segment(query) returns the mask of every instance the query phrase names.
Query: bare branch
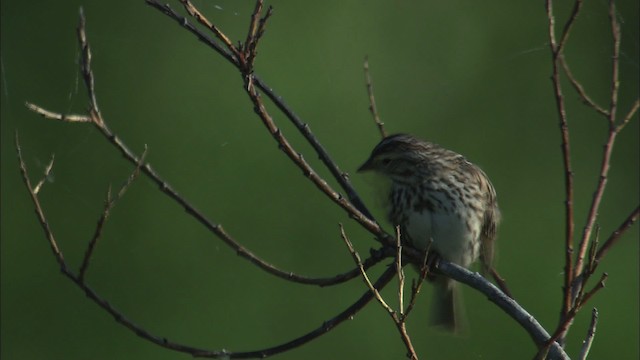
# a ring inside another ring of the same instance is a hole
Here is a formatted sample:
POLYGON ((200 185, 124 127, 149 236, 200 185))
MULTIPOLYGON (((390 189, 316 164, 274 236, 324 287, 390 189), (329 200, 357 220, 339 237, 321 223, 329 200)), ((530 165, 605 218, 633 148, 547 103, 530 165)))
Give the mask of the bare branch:
POLYGON ((559 58, 565 74, 573 86, 576 91, 585 103, 599 113, 606 117, 610 116, 609 115, 609 111, 605 109, 592 100, 590 96, 586 92, 584 88, 580 82, 576 79, 571 70, 563 54, 559 58))
POLYGON ((235 57, 232 62, 237 66, 239 62, 242 55, 239 50, 235 47, 230 39, 216 26, 203 15, 190 1, 186 0, 180 0, 186 10, 191 16, 195 17, 198 22, 211 30, 214 34, 226 47, 235 57))
POLYGON ((640 99, 636 99, 631 108, 620 124, 616 127, 616 132, 618 133, 628 124, 631 119, 636 113, 640 107, 640 99))
POLYGON ((552 57, 552 79, 553 87, 559 119, 565 183, 565 244, 564 291, 562 312, 563 318, 568 313, 572 305, 571 292, 571 287, 574 277, 573 258, 574 214, 573 202, 574 196, 573 175, 571 163, 571 159, 570 140, 568 122, 565 105, 560 76, 560 59, 570 31, 582 5, 582 1, 576 0, 571 16, 565 25, 563 34, 560 43, 556 43, 555 30, 555 20, 552 0, 546 0, 546 8, 549 27, 548 32, 552 57))
POLYGON ((596 220, 597 215, 607 182, 608 173, 610 166, 610 162, 616 137, 619 131, 615 124, 617 115, 619 88, 619 65, 620 43, 620 27, 617 20, 616 11, 614 0, 609 0, 609 16, 613 43, 612 56, 612 66, 610 98, 610 104, 608 120, 609 124, 609 132, 607 141, 604 147, 598 182, 593 198, 580 244, 579 250, 575 267, 576 274, 581 274, 584 267, 583 261, 591 234, 592 228, 596 220))
POLYGON ((34 190, 29 179, 27 168, 22 156, 22 151, 20 146, 18 132, 16 131, 14 140, 23 182, 27 188, 35 208, 36 214, 54 255, 55 258, 61 268, 62 272, 66 270, 66 266, 63 254, 58 245, 47 221, 38 199, 37 194, 34 190))
POLYGON ((427 276, 430 272, 431 267, 432 265, 429 261, 430 257, 429 256, 432 243, 432 239, 431 238, 424 253, 423 260, 420 268, 419 279, 412 281, 412 288, 411 297, 406 309, 402 315, 402 320, 405 321, 413 309, 415 305, 418 295, 419 294, 427 276))
POLYGON ((606 272, 602 274, 601 278, 598 282, 590 291, 586 292, 578 302, 575 307, 576 307, 576 312, 584 305, 600 290, 605 287, 605 283, 608 277, 608 275, 606 272))
MULTIPOLYGON (((16 148, 23 180, 30 194, 40 222, 63 274, 76 284, 89 298, 114 317, 117 322, 130 330, 140 337, 161 347, 189 354, 195 357, 220 358, 261 358, 283 352, 299 346, 316 338, 326 333, 344 321, 351 318, 371 300, 373 296, 372 292, 367 292, 357 301, 335 317, 325 322, 318 328, 304 335, 286 343, 270 348, 254 351, 233 353, 225 350, 215 351, 206 350, 184 345, 170 341, 166 338, 157 336, 150 333, 130 320, 83 282, 81 278, 70 271, 57 244, 54 235, 49 226, 37 196, 34 192, 28 177, 28 173, 22 155, 18 137, 16 132, 16 148)), ((395 275, 395 268, 388 268, 386 272, 380 277, 374 285, 374 289, 382 289, 395 275)))
POLYGON ((257 55, 257 46, 259 41, 263 35, 267 19, 273 14, 273 8, 269 7, 264 17, 260 17, 262 12, 263 4, 263 0, 257 0, 255 8, 251 18, 250 26, 247 35, 246 40, 243 46, 245 63, 244 66, 246 70, 246 75, 253 72, 253 67, 256 55, 257 55))
POLYGON ((376 299, 383 307, 386 311, 392 314, 395 312, 385 301, 373 285, 370 280, 366 272, 362 263, 359 254, 355 250, 351 242, 348 238, 345 232, 342 224, 339 224, 340 232, 341 237, 348 248, 349 252, 357 266, 360 270, 360 273, 365 283, 369 289, 374 295, 376 299))
MULTIPOLYGON (((589 250, 589 261, 587 267, 586 274, 591 275, 595 270, 597 266, 596 256, 596 252, 599 246, 600 236, 600 231, 601 229, 599 225, 597 225, 594 239, 591 243, 589 250)), ((584 289, 585 281, 580 289, 584 289)))
MULTIPOLYGON (((411 360, 419 360, 413 346, 409 335, 406 329, 405 317, 400 310, 400 315, 388 305, 384 299, 368 278, 368 276, 362 265, 359 254, 355 250, 351 242, 346 235, 342 224, 339 224, 341 237, 347 246, 352 257, 361 271, 362 277, 370 292, 373 292, 375 297, 378 302, 391 317, 399 332, 402 340, 408 352, 407 355, 411 360)), ((401 253, 400 239, 399 234, 399 227, 397 227, 398 257, 395 261, 396 265, 396 273, 398 273, 399 283, 400 309, 402 309, 403 303, 403 298, 404 275, 402 267, 402 262, 399 257, 401 253)))
POLYGON ((380 119, 377 110, 373 88, 373 83, 370 75, 370 71, 369 66, 368 57, 365 57, 364 64, 364 69, 366 85, 369 101, 369 109, 373 117, 373 119, 378 128, 379 131, 382 138, 385 138, 387 135, 386 129, 384 128, 384 124, 380 119))
MULTIPOLYGON (((251 79, 253 84, 259 88, 294 125, 316 152, 320 159, 340 185, 345 192, 353 206, 361 212, 363 216, 375 223, 374 218, 364 204, 350 182, 347 174, 341 170, 311 131, 309 125, 304 123, 272 88, 260 79, 259 75, 253 74, 251 79)), ((188 30, 199 39, 237 67, 239 66, 233 55, 194 26, 184 17, 177 13, 170 7, 162 4, 156 0, 146 0, 147 4, 160 11, 175 21, 182 27, 188 30)), ((393 240, 391 235, 382 232, 377 234, 377 236, 389 243, 393 240)))
POLYGON ((567 42, 572 28, 576 21, 581 9, 583 4, 583 0, 575 0, 573 8, 568 20, 565 24, 561 38, 559 43, 557 44, 556 51, 558 54, 562 53, 567 42))
POLYGON ((611 85, 610 98, 609 119, 610 127, 614 128, 617 114, 619 90, 619 67, 620 45, 621 39, 620 28, 617 17, 615 4, 614 0, 609 0, 609 17, 611 28, 611 32, 613 43, 612 56, 611 85))
POLYGON ((46 119, 63 121, 64 122, 77 122, 88 123, 92 122, 91 117, 85 115, 69 114, 64 114, 50 111, 43 108, 37 105, 28 102, 24 105, 30 110, 42 116, 46 119))
MULTIPOLYGON (((441 259, 437 265, 437 270, 448 277, 465 284, 475 289, 484 295, 518 323, 529 335, 538 347, 543 348, 551 338, 548 332, 540 325, 536 319, 523 308, 513 299, 505 294, 497 287, 488 281, 478 273, 474 273, 460 266, 441 259)), ((560 345, 553 341, 549 349, 549 354, 552 359, 563 359, 568 360, 569 358, 560 345)))
POLYGON ((124 184, 122 185, 115 198, 112 198, 111 193, 111 187, 109 186, 105 202, 104 209, 97 223, 93 238, 89 243, 85 252, 82 263, 79 269, 78 276, 78 280, 83 283, 93 252, 98 241, 101 237, 103 229, 111 210, 122 197, 133 182, 138 176, 147 153, 147 146, 145 145, 144 151, 138 163, 124 184))
POLYGON ((598 310, 593 307, 591 321, 589 327, 586 338, 583 342, 580 353, 577 360, 586 360, 590 351, 596 332, 596 330, 598 319, 598 310))
MULTIPOLYGON (((370 301, 374 298, 374 294, 370 291, 366 291, 356 302, 334 317, 329 320, 323 322, 321 326, 302 336, 283 344, 266 349, 241 353, 230 353, 229 358, 262 358, 281 353, 302 345, 328 332, 346 320, 350 319, 370 301)), ((388 267, 378 280, 373 285, 375 289, 379 290, 385 287, 395 276, 395 269, 392 267, 388 267)))
POLYGON ((400 226, 396 226, 396 259, 395 257, 396 272, 398 276, 398 290, 399 310, 401 319, 404 315, 404 294, 405 278, 405 274, 403 269, 402 256, 402 244, 401 239, 400 226))
MULTIPOLYGON (((255 265, 271 274, 283 279, 303 284, 326 286, 338 284, 359 276, 359 270, 355 269, 334 276, 322 278, 312 278, 281 270, 254 254, 231 237, 220 225, 213 222, 208 219, 169 185, 167 181, 161 178, 147 162, 139 169, 154 182, 163 193, 178 203, 188 213, 230 247, 240 256, 250 261, 255 265)), ((83 122, 90 122, 94 124, 108 141, 120 151, 123 157, 135 165, 139 164, 140 158, 128 148, 117 135, 110 130, 99 112, 91 112, 89 116, 73 115, 69 116, 45 110, 38 106, 27 103, 27 107, 39 114, 47 118, 64 121, 83 122)), ((370 267, 383 259, 371 257, 364 261, 365 267, 370 267)), ((82 65, 87 73, 86 78, 94 79, 90 66, 82 65)), ((350 204, 334 191, 334 196, 346 204, 350 204)), ((381 230, 376 224, 366 220, 371 224, 370 228, 381 230)), ((83 57, 81 61, 87 61, 88 57, 83 57)), ((225 49, 220 49, 223 53, 225 49)))
POLYGON ((629 215, 616 230, 615 229, 612 233, 602 246, 597 252, 595 256, 596 262, 599 262, 606 254, 610 249, 629 228, 637 221, 640 216, 640 205, 629 214, 629 215))
POLYGON ((302 154, 296 151, 275 123, 272 117, 268 112, 257 90, 252 81, 246 81, 247 88, 247 92, 254 106, 254 110, 277 143, 279 147, 296 166, 302 170, 304 176, 308 178, 315 186, 335 203, 341 207, 347 214, 369 232, 376 235, 377 239, 384 243, 390 238, 381 228, 376 222, 371 220, 340 194, 335 191, 310 165, 304 158, 302 154))
POLYGON ((507 285, 506 281, 497 271, 494 267, 491 267, 489 271, 490 271, 492 277, 500 289, 508 296, 512 298, 513 298, 513 296, 507 285))
MULTIPOLYGON (((598 265, 600 250, 607 249, 613 242, 608 242, 596 253, 598 239, 592 240, 592 232, 595 225, 607 182, 611 158, 616 137, 640 106, 637 100, 626 117, 616 126, 619 90, 619 62, 621 34, 614 1, 609 0, 609 16, 613 46, 612 51, 612 63, 609 108, 605 109, 594 102, 573 75, 563 53, 568 37, 582 7, 582 0, 575 0, 572 12, 565 24, 560 43, 555 40, 555 23, 552 0, 547 0, 547 15, 549 22, 549 36, 553 62, 553 70, 552 77, 560 121, 565 174, 565 190, 567 194, 566 209, 565 268, 564 294, 560 322, 552 339, 562 342, 578 310, 599 290, 604 286, 605 275, 596 287, 585 294, 584 287, 598 265), (584 102, 596 111, 607 118, 608 125, 608 136, 604 146, 598 179, 578 247, 574 266, 573 261, 573 231, 574 225, 573 208, 573 186, 569 148, 569 137, 566 113, 558 69, 560 63, 570 81, 584 102), (585 259, 590 248, 587 270, 585 270, 585 259)), ((626 227, 631 226, 632 220, 626 227)))
MULTIPOLYGON (((89 112, 94 112, 98 115, 100 115, 99 107, 98 107, 95 90, 95 80, 93 76, 91 65, 92 55, 86 34, 86 21, 82 7, 80 7, 79 15, 80 19, 77 30, 78 36, 78 40, 80 44, 82 57, 81 62, 81 70, 89 97, 91 110, 89 112)), ((101 117, 97 115, 96 119, 100 119, 101 117)))
POLYGON ((50 162, 48 164, 45 168, 45 170, 42 178, 33 189, 34 194, 38 194, 42 187, 48 179, 52 170, 54 163, 55 156, 52 154, 50 162))
MULTIPOLYGON (((71 122, 93 122, 101 132, 128 160, 136 165, 135 174, 140 170, 159 186, 161 191, 170 197, 240 255, 270 273, 287 280, 323 286, 345 281, 359 275, 363 277, 369 289, 357 302, 318 328, 289 342, 266 349, 248 352, 209 351, 181 345, 150 334, 127 319, 86 285, 84 279, 92 254, 110 210, 133 181, 134 174, 113 200, 109 191, 103 212, 77 275, 68 269, 40 206, 37 195, 44 181, 32 188, 27 175, 16 133, 16 146, 24 182, 32 197, 39 219, 62 271, 97 304, 114 316, 116 320, 142 337, 163 347, 191 354, 198 357, 217 357, 232 358, 265 357, 297 347, 327 332, 346 319, 351 317, 374 297, 378 300, 391 316, 399 330, 411 357, 417 359, 405 326, 406 317, 412 308, 428 269, 426 257, 418 257, 417 250, 401 245, 399 228, 397 232, 395 253, 388 255, 393 238, 378 225, 359 198, 348 179, 329 156, 311 131, 276 94, 252 72, 257 48, 272 8, 261 19, 263 0, 258 0, 252 16, 245 43, 236 47, 224 33, 206 18, 187 0, 181 0, 187 10, 201 24, 211 30, 224 47, 205 35, 166 5, 162 5, 154 0, 147 0, 148 4, 174 19, 236 66, 244 77, 247 92, 259 117, 281 149, 321 191, 385 245, 379 252, 363 262, 340 225, 341 235, 357 265, 355 269, 331 278, 313 279, 282 271, 253 254, 228 235, 221 226, 208 220, 158 176, 149 164, 144 164, 144 154, 139 158, 108 128, 98 109, 91 66, 91 54, 86 35, 84 15, 81 8, 78 36, 82 49, 82 72, 90 99, 90 112, 89 116, 57 114, 31 104, 26 105, 33 111, 47 118, 71 122), (311 145, 347 194, 349 201, 332 188, 291 145, 267 111, 261 97, 265 93, 288 118, 311 145), (419 264, 421 260, 423 264, 419 283, 413 285, 411 301, 404 313, 404 277, 403 266, 407 263, 419 264), (400 316, 385 302, 378 290, 387 284, 396 274, 399 278, 400 316), (368 277, 366 271, 368 267, 389 256, 395 256, 395 267, 391 265, 374 285, 368 277)), ((589 98, 579 82, 572 75, 564 59, 563 50, 583 2, 578 0, 561 36, 560 43, 556 42, 552 0, 546 0, 553 62, 553 82, 560 122, 564 165, 566 198, 565 283, 562 324, 567 325, 552 337, 523 309, 512 299, 502 278, 492 268, 492 274, 502 291, 479 275, 442 260, 437 269, 447 276, 469 285, 480 291, 517 321, 530 335, 538 347, 548 349, 553 359, 568 359, 562 348, 555 342, 567 329, 578 309, 605 285, 606 273, 592 290, 580 296, 573 305, 571 290, 582 270, 584 253, 590 240, 590 228, 597 218, 589 216, 575 266, 572 266, 574 221, 573 206, 573 176, 570 159, 569 131, 559 74, 561 65, 584 101, 589 98)), ((605 148, 600 180, 591 209, 597 211, 604 187, 609 159, 615 136, 638 109, 638 101, 620 125, 615 126, 618 84, 619 24, 611 19, 615 46, 611 104, 608 111, 594 103, 590 105, 597 111, 608 115, 611 126, 610 137, 605 148)), ((596 253, 597 243, 591 242, 589 258, 589 274, 582 278, 585 282, 609 247, 638 219, 637 208, 596 253)), ((370 100, 370 108, 382 136, 387 134, 378 117, 368 65, 365 59, 365 73, 370 100)), ((615 18, 615 7, 611 1, 610 13, 615 18)), ((53 158, 45 173, 45 179, 53 165, 53 158)))

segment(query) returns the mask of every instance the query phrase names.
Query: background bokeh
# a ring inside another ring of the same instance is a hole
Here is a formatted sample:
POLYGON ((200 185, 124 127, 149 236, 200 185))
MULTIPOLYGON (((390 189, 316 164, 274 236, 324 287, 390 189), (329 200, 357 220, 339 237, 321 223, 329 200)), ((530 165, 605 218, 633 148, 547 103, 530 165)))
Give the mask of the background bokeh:
MULTIPOLYGON (((223 59, 143 1, 6 1, 1 2, 2 207, 1 240, 1 354, 2 359, 186 359, 190 356, 163 349, 142 340, 118 324, 61 275, 40 228, 20 178, 13 143, 14 129, 19 132, 26 161, 34 180, 55 152, 56 162, 52 178, 41 193, 42 202, 66 259, 77 267, 99 216, 107 186, 119 187, 132 168, 91 125, 49 122, 24 109, 25 100, 62 112, 84 112, 87 102, 77 64, 79 54, 75 33, 79 5, 84 5, 93 53, 99 105, 110 127, 138 153, 148 144, 148 160, 172 186, 248 248, 283 269, 313 276, 330 276, 354 266, 339 236, 337 223, 342 222, 362 255, 377 243, 315 189, 280 152, 251 109, 238 74, 223 59)), ((410 132, 467 155, 489 174, 497 189, 504 219, 500 228, 498 266, 518 300, 549 330, 556 325, 560 305, 563 257, 563 179, 558 126, 552 87, 544 2, 395 1, 272 1, 275 11, 259 51, 256 71, 297 111, 344 170, 353 173, 379 138, 368 111, 362 70, 363 56, 369 55, 380 114, 391 132, 410 132)), ((141 177, 114 210, 87 275, 92 287, 140 326, 171 340, 210 349, 253 350, 285 342, 316 327, 348 306, 366 289, 360 280, 324 289, 288 283, 270 276, 237 256, 147 180, 141 177)), ((587 328, 591 305, 600 309, 600 321, 591 358, 638 359, 638 229, 637 224, 606 257, 599 270, 609 273, 607 285, 580 314, 569 336, 568 353, 575 357, 587 328)), ((428 287, 410 321, 409 329, 419 354, 429 359, 530 358, 536 350, 525 332, 480 294, 464 289, 469 329, 463 337, 452 337, 427 328, 428 287)), ((353 319, 313 342, 277 357, 281 359, 401 359, 405 351, 387 314, 373 302, 353 319)), ((606 0, 586 2, 566 52, 574 72, 599 104, 608 105, 611 45, 606 0)), ((586 108, 566 86, 575 175, 577 235, 581 230, 597 177, 607 127, 605 121, 586 108)), ((610 178, 598 220, 605 238, 639 202, 638 115, 616 142, 610 178)), ((620 112, 625 113, 638 95, 638 0, 618 1, 622 31, 620 112)), ((243 40, 253 1, 196 1, 233 39, 243 40)), ((375 179, 353 174, 352 181, 378 217, 383 214, 375 179)), ((324 176, 328 175, 309 148, 281 114, 273 113, 288 138, 324 176)), ((570 7, 557 8, 559 22, 565 19, 570 7)), ((393 284, 383 294, 395 300, 393 284)))

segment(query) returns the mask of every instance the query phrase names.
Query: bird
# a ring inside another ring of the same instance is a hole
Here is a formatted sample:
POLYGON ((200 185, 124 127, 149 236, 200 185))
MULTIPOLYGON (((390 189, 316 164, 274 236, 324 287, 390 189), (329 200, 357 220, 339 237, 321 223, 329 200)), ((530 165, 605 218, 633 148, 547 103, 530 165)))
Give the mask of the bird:
MULTIPOLYGON (((422 251, 429 250, 436 259, 443 259, 467 268, 480 258, 483 272, 490 270, 492 265, 497 228, 501 216, 494 187, 482 169, 455 152, 408 134, 394 134, 384 138, 375 146, 367 160, 359 167, 358 172, 373 171, 391 180, 388 196, 388 220, 395 226, 399 226, 402 243, 422 251)), ((431 275, 427 278, 434 284, 429 324, 457 334, 463 326, 464 320, 459 288, 455 281, 442 275, 431 275)))

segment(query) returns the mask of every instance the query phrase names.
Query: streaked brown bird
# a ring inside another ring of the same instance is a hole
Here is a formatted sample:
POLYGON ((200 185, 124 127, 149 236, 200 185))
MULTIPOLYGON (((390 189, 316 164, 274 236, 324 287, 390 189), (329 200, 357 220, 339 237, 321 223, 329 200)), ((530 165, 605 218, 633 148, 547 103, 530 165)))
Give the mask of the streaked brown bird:
MULTIPOLYGON (((396 134, 384 138, 373 150, 366 162, 359 168, 359 172, 372 170, 391 179, 388 218, 394 226, 400 226, 401 239, 404 243, 425 251, 431 242, 430 248, 437 256, 467 268, 479 258, 484 271, 490 269, 496 235, 496 229, 500 219, 500 214, 494 188, 487 176, 482 170, 459 154, 410 135, 396 134)), ((460 296, 455 281, 443 276, 436 276, 432 279, 435 285, 430 317, 430 323, 456 333, 460 330, 462 321, 460 296)))

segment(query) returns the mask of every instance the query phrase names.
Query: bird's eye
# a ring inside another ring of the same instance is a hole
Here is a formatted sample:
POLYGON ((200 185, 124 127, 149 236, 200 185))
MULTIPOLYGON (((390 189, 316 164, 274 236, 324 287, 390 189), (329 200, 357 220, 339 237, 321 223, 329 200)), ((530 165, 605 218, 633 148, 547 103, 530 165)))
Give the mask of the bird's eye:
POLYGON ((389 158, 386 158, 382 159, 382 164, 386 166, 390 164, 391 163, 391 159, 389 158))

